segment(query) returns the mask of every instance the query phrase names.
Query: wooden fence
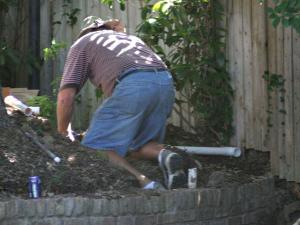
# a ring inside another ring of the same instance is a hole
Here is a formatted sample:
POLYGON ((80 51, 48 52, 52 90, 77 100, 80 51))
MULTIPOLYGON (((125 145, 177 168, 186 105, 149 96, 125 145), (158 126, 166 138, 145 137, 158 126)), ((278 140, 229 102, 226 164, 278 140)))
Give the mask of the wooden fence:
POLYGON ((299 111, 300 103, 300 91, 299 87, 300 75, 300 35, 290 28, 284 29, 281 25, 276 29, 272 27, 271 23, 266 14, 266 7, 272 6, 272 1, 261 5, 255 0, 225 0, 226 14, 226 22, 228 31, 227 42, 227 47, 229 63, 229 69, 232 79, 232 84, 235 91, 234 118, 234 122, 236 130, 232 143, 247 148, 271 152, 271 165, 273 174, 277 175, 281 178, 285 178, 290 181, 295 181, 300 182, 300 138, 299 125, 300 115, 299 111), (278 89, 275 93, 268 91, 266 82, 262 76, 266 71, 284 76, 285 84, 282 90, 278 89), (266 123, 269 117, 271 120, 271 124, 266 123), (267 110, 273 111, 268 113, 267 110))
MULTIPOLYGON (((298 87, 300 79, 300 44, 299 35, 290 28, 284 29, 281 25, 276 29, 272 27, 271 23, 266 14, 266 8, 272 4, 271 0, 266 4, 259 4, 257 0, 223 0, 225 11, 224 24, 227 30, 227 57, 229 61, 228 68, 232 78, 232 85, 235 91, 234 108, 234 120, 235 134, 232 140, 232 145, 263 151, 270 151, 272 170, 273 174, 291 181, 300 182, 300 157, 300 134, 299 130, 300 106, 300 92, 298 87), (282 75, 285 79, 284 94, 278 91, 270 93, 267 89, 267 82, 262 78, 265 71, 282 75), (272 127, 266 122, 269 117, 271 121, 272 127), (273 113, 266 113, 269 109, 273 113)), ((72 7, 79 8, 78 23, 72 27, 67 24, 66 19, 61 18, 64 12, 63 0, 57 0, 52 3, 45 1, 41 10, 50 9, 49 4, 53 4, 52 8, 55 13, 53 21, 60 20, 64 22, 54 27, 53 35, 57 40, 66 42, 69 47, 80 30, 80 23, 87 15, 99 16, 105 19, 112 18, 118 18, 125 22, 129 33, 134 34, 136 26, 140 21, 140 0, 127 0, 126 11, 121 11, 116 6, 112 12, 106 6, 100 5, 98 0, 81 1, 74 1, 72 7)), ((90 85, 86 85, 79 97, 74 120, 76 125, 82 127, 86 126, 94 111, 101 101, 96 97, 94 88, 90 85)), ((170 122, 191 131, 195 122, 191 112, 191 107, 186 104, 175 107, 170 122)), ((53 75, 61 74, 66 54, 66 50, 56 63, 53 75)), ((45 21, 47 25, 50 21, 45 21)))
MULTIPOLYGON (((300 132, 300 88, 296 88, 300 85, 300 37, 293 29, 280 26, 275 29, 271 24, 266 13, 266 8, 272 5, 272 0, 265 4, 260 5, 257 0, 222 0, 225 8, 224 25, 227 30, 226 42, 227 46, 228 69, 232 79, 232 85, 235 91, 234 108, 234 120, 235 134, 232 140, 232 145, 248 149, 253 149, 261 151, 269 151, 271 155, 271 164, 273 174, 291 181, 300 182, 300 132), (273 92, 268 91, 266 82, 262 77, 265 71, 283 76, 285 80, 284 89, 273 92), (269 117, 271 123, 266 123, 269 117), (268 110, 273 112, 268 114, 268 110)), ((66 1, 60 0, 41 0, 41 16, 40 39, 41 49, 49 46, 52 38, 59 42, 67 43, 67 49, 63 50, 58 59, 52 62, 47 62, 43 67, 41 78, 41 89, 49 89, 49 84, 55 77, 59 77, 62 73, 67 51, 81 29, 83 19, 88 16, 98 16, 104 19, 113 18, 121 19, 126 25, 129 34, 134 34, 136 26, 140 21, 140 0, 127 0, 126 11, 122 11, 116 6, 113 11, 100 4, 98 0, 75 0, 67 7, 63 6, 66 1), (67 14, 71 8, 79 8, 78 21, 74 26, 69 26, 67 14), (63 23, 53 25, 54 21, 60 21, 63 23)), ((94 111, 100 103, 102 99, 97 99, 94 88, 90 84, 85 86, 78 97, 74 121, 77 127, 86 127, 94 111)), ((175 107, 170 122, 183 128, 191 131, 195 121, 191 113, 191 107, 187 104, 175 107)), ((178 94, 180 98, 184 97, 178 94)))

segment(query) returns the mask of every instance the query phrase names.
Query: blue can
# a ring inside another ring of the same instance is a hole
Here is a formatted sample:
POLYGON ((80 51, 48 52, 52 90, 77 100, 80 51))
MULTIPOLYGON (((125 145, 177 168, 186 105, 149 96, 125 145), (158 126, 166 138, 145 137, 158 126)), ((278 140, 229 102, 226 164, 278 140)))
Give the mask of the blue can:
POLYGON ((41 197, 41 180, 39 176, 31 176, 30 178, 29 176, 28 184, 29 198, 37 198, 41 197))

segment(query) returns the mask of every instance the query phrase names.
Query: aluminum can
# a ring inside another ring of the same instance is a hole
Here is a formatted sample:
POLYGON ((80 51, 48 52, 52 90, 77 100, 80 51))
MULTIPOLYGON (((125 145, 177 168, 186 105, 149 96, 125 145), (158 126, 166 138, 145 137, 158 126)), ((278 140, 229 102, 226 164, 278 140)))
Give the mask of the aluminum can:
POLYGON ((41 180, 39 176, 31 176, 30 178, 29 176, 28 185, 28 190, 29 198, 37 198, 41 197, 41 180))
POLYGON ((188 188, 196 188, 197 186, 197 168, 192 168, 188 169, 188 188))

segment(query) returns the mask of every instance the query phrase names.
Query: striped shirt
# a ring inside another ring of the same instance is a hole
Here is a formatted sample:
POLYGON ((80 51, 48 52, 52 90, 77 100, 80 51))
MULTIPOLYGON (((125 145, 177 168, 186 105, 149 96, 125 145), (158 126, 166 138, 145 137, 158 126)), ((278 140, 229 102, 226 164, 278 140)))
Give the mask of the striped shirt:
POLYGON ((111 95, 117 78, 124 72, 129 69, 142 68, 166 68, 166 65, 162 61, 159 56, 154 53, 142 40, 135 36, 120 33, 110 30, 103 30, 101 31, 91 32, 78 39, 71 47, 68 54, 64 69, 62 80, 60 86, 61 89, 68 87, 76 87, 78 93, 87 80, 90 79, 91 83, 97 87, 102 89, 103 93, 107 96, 111 95))

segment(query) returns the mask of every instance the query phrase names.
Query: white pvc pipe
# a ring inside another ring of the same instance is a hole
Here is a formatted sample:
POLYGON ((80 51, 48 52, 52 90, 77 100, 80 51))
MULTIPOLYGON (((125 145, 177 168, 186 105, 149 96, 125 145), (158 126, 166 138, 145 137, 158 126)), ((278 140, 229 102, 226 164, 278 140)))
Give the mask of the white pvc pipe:
POLYGON ((187 146, 174 146, 176 147, 183 150, 188 153, 193 154, 213 155, 219 155, 228 156, 239 157, 241 154, 241 149, 236 147, 205 147, 187 146))
POLYGON ((21 111, 27 116, 31 116, 32 114, 32 109, 30 108, 18 99, 15 97, 11 95, 10 95, 4 98, 5 105, 6 104, 12 107, 21 111))

